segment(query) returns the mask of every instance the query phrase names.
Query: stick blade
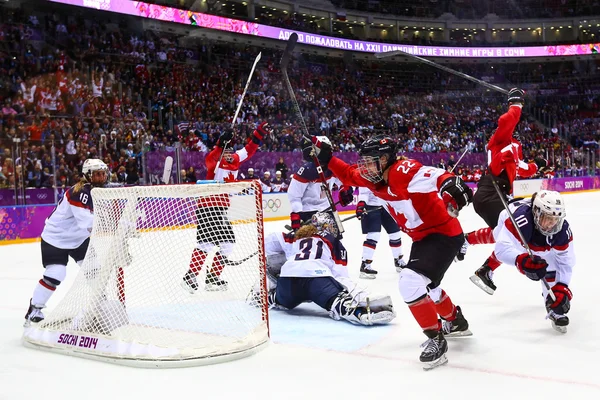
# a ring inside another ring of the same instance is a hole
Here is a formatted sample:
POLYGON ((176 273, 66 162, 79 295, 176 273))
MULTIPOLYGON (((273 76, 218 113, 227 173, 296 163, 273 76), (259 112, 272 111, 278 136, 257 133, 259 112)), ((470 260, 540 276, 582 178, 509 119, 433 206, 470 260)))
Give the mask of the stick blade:
POLYGON ((282 69, 286 69, 289 63, 294 48, 298 40, 298 35, 294 32, 289 36, 287 45, 282 56, 280 64, 282 69))

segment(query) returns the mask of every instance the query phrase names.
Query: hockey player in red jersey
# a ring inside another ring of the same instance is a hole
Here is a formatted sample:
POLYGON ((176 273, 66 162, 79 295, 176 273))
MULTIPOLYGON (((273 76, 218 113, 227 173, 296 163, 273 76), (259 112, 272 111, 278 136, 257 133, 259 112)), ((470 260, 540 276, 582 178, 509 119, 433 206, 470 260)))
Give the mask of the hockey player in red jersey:
MULTIPOLYGON (((197 228, 197 245, 192 254, 190 262, 190 267, 183 278, 182 287, 193 295, 198 289, 197 277, 211 252, 217 249, 213 257, 211 270, 207 271, 205 282, 205 289, 211 291, 227 290, 228 283, 220 277, 226 263, 236 241, 232 225, 227 215, 230 205, 230 199, 228 194, 204 196, 198 199, 198 206, 196 210, 197 228)), ((206 155, 207 180, 216 180, 230 182, 236 182, 240 164, 247 160, 255 154, 263 137, 268 133, 268 124, 264 121, 254 131, 250 141, 244 148, 235 152, 226 151, 227 146, 233 137, 233 132, 227 131, 222 133, 214 149, 206 155), (223 151, 223 156, 219 164, 219 159, 223 151)))
POLYGON ((462 336, 469 335, 468 324, 459 307, 455 305, 440 286, 443 277, 464 241, 464 235, 460 224, 456 218, 459 210, 472 202, 472 191, 460 178, 441 169, 425 166, 414 160, 396 160, 396 144, 391 137, 379 136, 364 141, 359 152, 360 158, 357 165, 349 165, 332 155, 331 146, 315 139, 319 162, 346 185, 350 185, 369 188, 375 195, 385 201, 385 208, 396 221, 402 231, 409 235, 413 241, 409 261, 400 273, 399 284, 400 292, 408 307, 428 338, 420 357, 426 370, 448 362, 445 353, 448 347, 444 335, 462 336))
MULTIPOLYGON (((538 166, 545 166, 545 160, 540 159, 530 163, 524 163, 521 145, 518 135, 513 133, 521 117, 521 113, 524 100, 524 91, 514 87, 508 94, 509 110, 499 118, 497 128, 487 144, 488 170, 478 183, 477 190, 473 199, 473 205, 476 212, 489 226, 467 234, 465 243, 457 255, 458 260, 463 260, 468 245, 494 243, 492 230, 496 227, 500 213, 504 208, 502 201, 495 189, 492 180, 495 180, 503 195, 507 200, 511 196, 513 183, 517 176, 525 178, 533 176, 538 170, 538 166)), ((502 264, 493 252, 471 278, 474 283, 491 295, 496 288, 492 280, 492 271, 502 264)))

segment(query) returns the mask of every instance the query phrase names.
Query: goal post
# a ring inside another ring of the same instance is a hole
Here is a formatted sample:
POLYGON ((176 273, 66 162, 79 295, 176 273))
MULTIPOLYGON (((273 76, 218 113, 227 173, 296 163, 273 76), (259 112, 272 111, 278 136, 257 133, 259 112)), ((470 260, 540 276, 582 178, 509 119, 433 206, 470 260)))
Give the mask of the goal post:
POLYGON ((132 366, 166 368, 218 363, 250 355, 268 343, 269 335, 261 189, 257 181, 195 185, 147 186, 93 189, 94 223, 88 250, 77 277, 62 300, 47 313, 45 320, 24 329, 23 341, 26 346, 132 366), (185 289, 184 276, 190 271, 192 254, 203 254, 205 258, 195 270, 197 285, 195 291, 185 289), (216 290, 209 290, 209 274, 227 283, 216 290))

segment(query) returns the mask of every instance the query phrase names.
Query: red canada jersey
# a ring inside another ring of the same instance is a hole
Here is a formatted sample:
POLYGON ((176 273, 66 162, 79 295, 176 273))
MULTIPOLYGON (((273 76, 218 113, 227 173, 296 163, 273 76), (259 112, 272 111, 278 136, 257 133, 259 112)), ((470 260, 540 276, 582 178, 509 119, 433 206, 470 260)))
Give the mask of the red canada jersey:
POLYGON ((449 236, 459 235, 463 232, 458 219, 452 217, 448 214, 446 206, 439 194, 440 187, 443 181, 454 175, 442 169, 425 166, 415 160, 398 160, 389 168, 388 183, 374 184, 361 176, 356 165, 349 165, 334 156, 328 166, 332 173, 346 185, 365 187, 369 189, 378 197, 385 201, 385 207, 398 224, 402 231, 408 234, 414 241, 418 241, 431 234, 437 233, 449 236))
POLYGON ((511 105, 508 111, 499 118, 497 128, 487 144, 488 163, 491 173, 495 176, 499 176, 505 171, 511 187, 517 175, 526 178, 534 175, 537 171, 537 167, 535 163, 524 163, 523 158, 521 143, 513 138, 513 132, 520 119, 521 113, 521 105, 511 105))

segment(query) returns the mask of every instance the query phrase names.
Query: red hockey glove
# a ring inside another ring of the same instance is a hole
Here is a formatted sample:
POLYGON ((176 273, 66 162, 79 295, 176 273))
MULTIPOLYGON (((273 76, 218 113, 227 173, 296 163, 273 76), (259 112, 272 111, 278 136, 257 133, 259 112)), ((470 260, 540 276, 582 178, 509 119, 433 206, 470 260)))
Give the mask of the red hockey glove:
POLYGON ((359 201, 356 208, 356 213, 357 219, 361 220, 361 219, 364 215, 366 208, 367 205, 365 201, 359 201))
POLYGON ((545 277, 548 265, 546 261, 540 257, 536 255, 531 256, 527 253, 523 253, 516 257, 516 265, 520 272, 528 277, 529 279, 537 281, 545 277))
POLYGON ((291 224, 292 230, 296 230, 300 229, 301 225, 301 219, 299 213, 292 212, 290 216, 291 218, 291 224))
POLYGON ((251 140, 256 144, 260 144, 260 141, 267 135, 271 134, 272 132, 270 128, 269 127, 267 122, 263 122, 254 131, 251 140))
POLYGON ((350 186, 343 185, 339 190, 339 199, 340 205, 344 207, 352 203, 352 202, 354 198, 354 187, 350 186))
POLYGON ((570 309, 570 301, 573 296, 571 291, 568 286, 562 283, 558 282, 551 289, 555 296, 557 300, 553 301, 549 294, 546 298, 546 306, 553 311, 558 314, 566 314, 570 309))

